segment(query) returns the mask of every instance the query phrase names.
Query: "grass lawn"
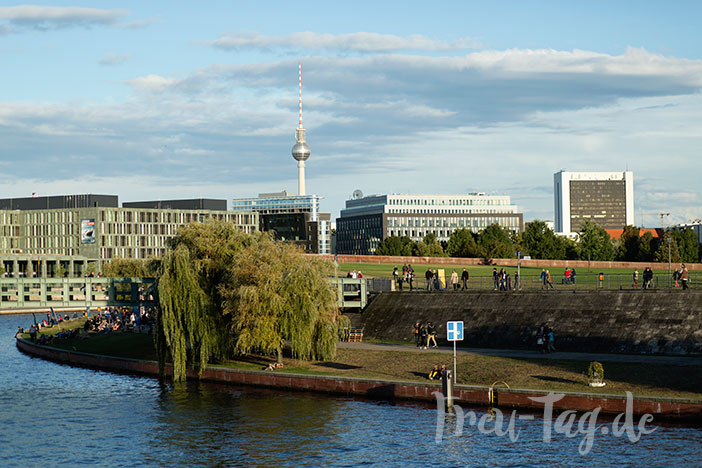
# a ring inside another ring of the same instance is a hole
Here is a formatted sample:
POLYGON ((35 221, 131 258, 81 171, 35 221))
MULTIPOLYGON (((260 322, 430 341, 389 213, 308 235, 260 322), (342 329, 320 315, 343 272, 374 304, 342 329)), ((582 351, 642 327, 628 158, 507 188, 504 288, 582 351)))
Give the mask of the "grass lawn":
MULTIPOLYGON (((437 264, 416 264, 412 266, 415 271, 415 277, 423 280, 427 269, 443 268, 448 278, 454 269, 460 275, 464 266, 471 276, 492 276, 493 267, 499 269, 504 267, 510 274, 514 274, 517 270, 516 266, 511 266, 499 265, 494 266, 486 265, 463 265, 437 264)), ((396 265, 400 271, 403 263, 391 264, 365 263, 338 263, 338 275, 343 276, 348 272, 354 270, 360 270, 365 277, 392 278, 393 268, 396 265)), ((634 269, 591 269, 590 275, 596 275, 602 271, 605 275, 614 274, 624 274, 630 277, 634 269)), ((527 267, 521 266, 521 275, 533 275, 537 276, 541 274, 541 267, 527 267)), ((560 268, 550 268, 550 271, 554 278, 554 281, 562 276, 564 269, 560 268)), ((575 268, 578 276, 588 274, 587 268, 575 268)), ((667 267, 665 271, 661 270, 654 270, 654 273, 665 274, 667 279, 667 267)), ((639 273, 641 280, 642 270, 640 268, 639 273)))
MULTIPOLYGON (((702 366, 671 366, 654 364, 604 363, 606 388, 594 389, 587 386, 587 362, 582 361, 510 358, 487 356, 464 356, 458 356, 457 365, 458 384, 489 386, 497 381, 505 381, 512 388, 619 394, 629 390, 636 395, 694 398, 702 398, 702 366)), ((410 352, 338 349, 336 360, 322 362, 304 361, 285 358, 283 371, 311 375, 326 375, 406 381, 426 381, 426 375, 434 364, 444 364, 452 368, 452 355, 428 352, 418 354, 410 352)), ((132 333, 97 334, 93 334, 87 339, 57 340, 51 345, 65 349, 130 358, 156 360, 152 335, 132 333)), ((237 359, 218 364, 228 367, 253 370, 263 370, 274 359, 262 356, 245 356, 237 359)))

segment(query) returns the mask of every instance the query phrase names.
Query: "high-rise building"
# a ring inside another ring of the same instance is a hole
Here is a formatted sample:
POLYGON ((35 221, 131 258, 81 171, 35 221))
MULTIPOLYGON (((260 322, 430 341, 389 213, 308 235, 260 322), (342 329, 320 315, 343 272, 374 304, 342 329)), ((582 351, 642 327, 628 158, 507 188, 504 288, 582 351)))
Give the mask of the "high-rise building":
POLYGON ((627 225, 634 225, 634 201, 633 172, 629 171, 621 172, 576 172, 558 171, 554 176, 555 232, 566 233, 578 232, 582 223, 587 220, 591 221, 606 229, 621 229, 627 225))
POLYGON ((415 194, 401 194, 365 196, 358 190, 353 193, 352 199, 346 201, 346 207, 337 219, 336 244, 336 253, 364 255, 374 254, 378 244, 386 238, 394 236, 406 236, 415 241, 421 241, 428 233, 433 233, 439 241, 447 241, 455 230, 464 228, 477 232, 494 223, 514 232, 520 232, 523 228, 523 214, 519 213, 516 205, 511 204, 510 196, 493 196, 480 193, 445 195, 415 194))

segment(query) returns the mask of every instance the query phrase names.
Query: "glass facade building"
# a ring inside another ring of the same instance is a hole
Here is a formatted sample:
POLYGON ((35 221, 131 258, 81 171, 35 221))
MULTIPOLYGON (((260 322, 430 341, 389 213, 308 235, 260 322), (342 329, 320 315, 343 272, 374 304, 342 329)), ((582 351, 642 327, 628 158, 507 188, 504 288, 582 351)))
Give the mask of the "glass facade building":
POLYGON ((452 195, 406 194, 374 195, 346 201, 346 207, 337 219, 337 253, 366 255, 375 253, 376 246, 386 238, 394 236, 406 236, 415 241, 421 241, 427 234, 432 233, 441 241, 446 241, 455 230, 463 228, 478 232, 491 224, 495 223, 515 233, 523 230, 523 216, 511 202, 509 196, 494 196, 481 193, 452 195))
POLYGON ((232 209, 236 211, 253 211, 258 213, 260 217, 260 230, 265 231, 273 231, 277 238, 300 244, 307 252, 314 253, 327 254, 331 253, 330 213, 320 213, 320 201, 322 197, 318 195, 296 195, 283 191, 274 193, 264 193, 255 198, 241 198, 232 200, 232 209), (305 222, 304 230, 300 225, 305 222), (291 216, 296 214, 301 216, 291 216))

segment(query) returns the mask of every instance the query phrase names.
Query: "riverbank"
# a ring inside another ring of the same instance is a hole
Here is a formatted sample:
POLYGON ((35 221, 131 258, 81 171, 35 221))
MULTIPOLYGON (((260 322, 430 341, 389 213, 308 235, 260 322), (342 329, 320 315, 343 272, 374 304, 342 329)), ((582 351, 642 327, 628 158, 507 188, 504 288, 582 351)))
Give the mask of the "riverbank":
MULTIPOLYGON (((348 359, 342 356, 333 363, 318 363, 305 369, 289 367, 282 371, 263 371, 257 358, 239 364, 248 365, 249 369, 231 367, 230 365, 212 365, 203 371, 201 379, 206 381, 241 384, 292 390, 311 391, 389 400, 404 399, 432 402, 436 397, 434 393, 441 390, 440 384, 423 380, 400 380, 392 378, 364 377, 348 375, 354 366, 343 362, 348 359), (315 369, 326 369, 326 373, 315 369)), ((158 366, 155 360, 133 359, 81 352, 50 346, 40 346, 23 339, 17 339, 17 346, 20 350, 31 355, 62 363, 105 370, 154 376, 158 376, 158 366)), ((669 420, 702 421, 702 398, 682 398, 638 395, 634 397, 633 414, 653 414, 656 418, 669 420)), ((557 390, 565 396, 553 405, 556 411, 570 410, 589 411, 599 408, 603 414, 618 414, 626 410, 626 398, 612 386, 607 392, 578 392, 557 390)), ((509 388, 495 388, 495 403, 502 408, 518 408, 538 411, 543 409, 543 405, 530 399, 545 395, 554 390, 520 388, 514 384, 509 388)), ((453 392, 458 403, 464 405, 488 406, 490 402, 488 398, 489 385, 474 385, 458 384, 453 392)), ((377 352, 373 358, 383 360, 387 366, 381 366, 375 373, 381 373, 388 367, 397 368, 400 356, 377 352)), ((355 351, 357 361, 365 359, 355 351)), ((428 353, 424 358, 431 359, 435 358, 428 353)), ((544 382, 552 384, 562 384, 562 382, 544 382)), ((341 355, 351 350, 340 350, 341 355)))

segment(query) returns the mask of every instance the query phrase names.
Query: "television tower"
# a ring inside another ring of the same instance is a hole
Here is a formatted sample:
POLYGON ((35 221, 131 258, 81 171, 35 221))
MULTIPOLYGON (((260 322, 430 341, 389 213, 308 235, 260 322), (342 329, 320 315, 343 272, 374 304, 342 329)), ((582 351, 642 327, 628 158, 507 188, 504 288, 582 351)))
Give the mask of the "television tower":
POLYGON ((298 161, 298 195, 305 195, 305 162, 309 157, 311 153, 309 147, 306 142, 305 135, 305 130, 302 123, 302 95, 301 66, 301 62, 299 62, 299 125, 296 131, 296 137, 297 143, 293 146, 292 151, 293 158, 298 161))

